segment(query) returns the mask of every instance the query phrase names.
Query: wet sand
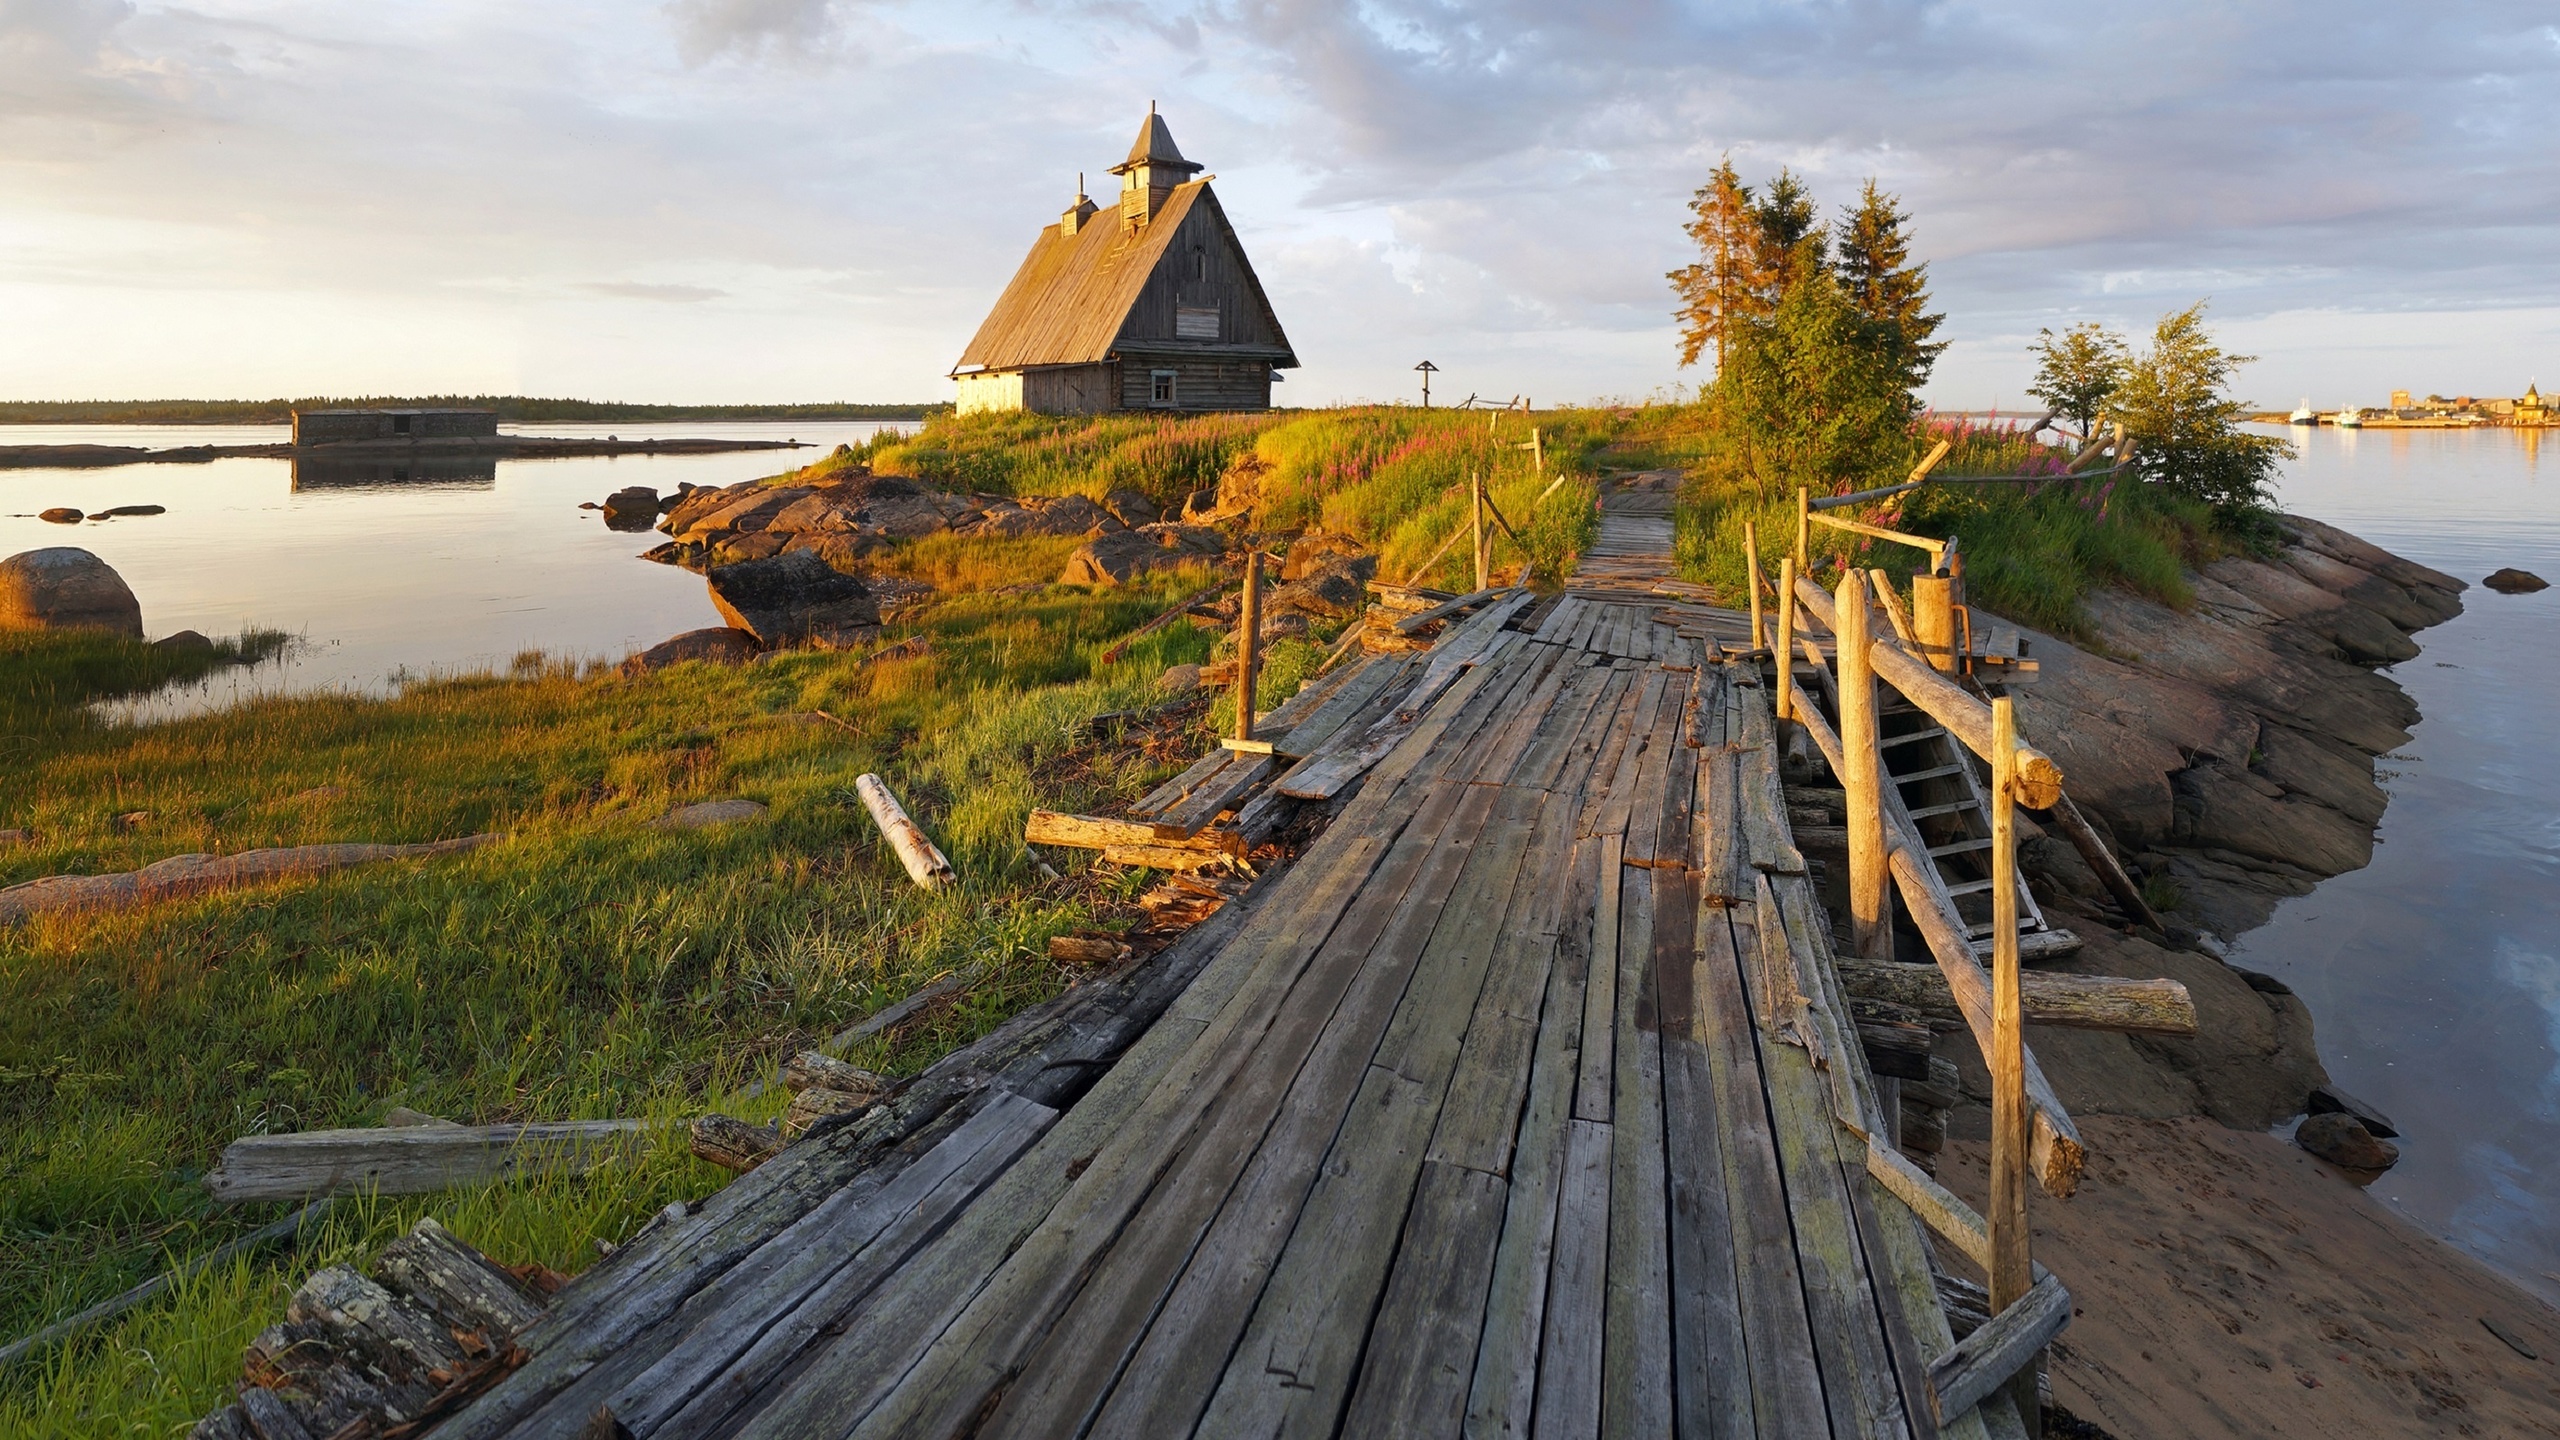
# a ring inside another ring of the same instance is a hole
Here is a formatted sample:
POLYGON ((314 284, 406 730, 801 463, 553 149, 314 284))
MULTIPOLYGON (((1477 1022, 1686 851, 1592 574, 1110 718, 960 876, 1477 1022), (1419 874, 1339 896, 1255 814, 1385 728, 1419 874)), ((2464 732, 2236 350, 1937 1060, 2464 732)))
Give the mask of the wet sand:
MULTIPOLYGON (((2033 1251, 2073 1292, 2075 1319, 2053 1350, 2051 1377, 2056 1403, 2124 1440, 2189 1440, 2193 1437, 2560 1436, 2560 1312, 2386 1209, 2341 1172, 2272 1135, 2230 1129, 2203 1117, 2161 1120, 2099 1115, 2079 1119, 2092 1154, 2082 1191, 2069 1201, 2032 1199, 2033 1251), (2485 1319, 2539 1358, 2528 1358, 2491 1330, 2485 1319)), ((1941 1179, 1978 1206, 1986 1193, 1984 1142, 1951 1139, 1939 1162, 1941 1179)), ((1979 1109, 1958 1113, 1957 1129, 1981 1130, 1979 1109)))

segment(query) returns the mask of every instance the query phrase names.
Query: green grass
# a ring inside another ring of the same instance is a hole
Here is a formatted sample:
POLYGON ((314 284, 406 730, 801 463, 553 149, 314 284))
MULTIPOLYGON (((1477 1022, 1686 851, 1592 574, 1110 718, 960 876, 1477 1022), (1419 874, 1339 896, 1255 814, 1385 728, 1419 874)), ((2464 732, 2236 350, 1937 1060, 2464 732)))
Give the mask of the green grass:
MULTIPOLYGON (((138 645, 82 635, 11 636, 0 671, 14 785, 0 795, 0 825, 38 831, 36 843, 0 851, 0 881, 131 867, 177 853, 349 839, 407 841, 500 830, 504 842, 450 860, 397 864, 132 911, 44 918, 0 931, 0 1338, 24 1333, 273 1217, 280 1207, 210 1208, 197 1181, 225 1141, 247 1132, 373 1123, 395 1103, 470 1122, 697 1113, 778 1058, 963 965, 993 967, 962 1004, 851 1057, 894 1073, 911 1071, 1063 985, 1044 942, 1128 895, 1135 882, 1082 869, 1042 882, 1019 842, 1032 803, 1084 808, 1141 790, 1168 767, 1079 738, 1085 716, 1147 704, 1164 665, 1207 655, 1209 635, 1173 626, 1100 671, 1093 657, 1197 580, 1170 574, 1128 589, 956 595, 913 616, 930 653, 866 665, 853 655, 801 652, 734 669, 689 665, 633 680, 529 660, 507 675, 416 684, 393 700, 293 697, 144 729, 100 723, 82 702, 196 670, 138 645), (936 895, 915 890, 878 841, 851 788, 863 770, 880 770, 954 859, 964 884, 936 895), (765 819, 718 832, 667 832, 648 823, 674 805, 737 794, 769 804, 765 819), (152 818, 124 831, 111 818, 139 809, 152 818), (797 718, 821 709, 854 727, 797 718)), ((227 1394, 245 1342, 317 1260, 363 1254, 426 1212, 503 1258, 575 1270, 670 1199, 708 1194, 727 1178, 674 1147, 587 1181, 538 1180, 351 1210, 289 1261, 234 1267, 0 1378, 0 1434, 167 1434, 227 1394)))
MULTIPOLYGON (((1923 425, 1918 442, 1949 438, 1952 448, 1935 473, 1946 476, 2018 475, 2031 483, 1939 484, 1851 511, 1848 518, 1934 538, 1956 537, 1965 556, 1968 601, 1995 614, 2066 637, 2087 638, 2083 600, 2103 588, 2122 588, 2181 608, 2193 600, 2184 572, 2232 548, 2206 505, 2124 479, 2069 480, 2058 474, 2069 452, 2031 443, 2006 428, 1955 422, 1923 425)), ((1676 558, 1684 577, 1712 586, 1725 605, 1747 605, 1746 526, 1755 531, 1761 566, 1773 583, 1781 560, 1793 551, 1797 521, 1794 496, 1759 492, 1740 480, 1702 416, 1655 415, 1627 447, 1682 467, 1688 475, 1675 514, 1676 558)), ((1905 575, 1927 564, 1924 551, 1816 525, 1808 548, 1815 572, 1828 578, 1843 563, 1905 575)), ((1882 474, 1862 483, 1891 484, 1901 476, 1882 474)))

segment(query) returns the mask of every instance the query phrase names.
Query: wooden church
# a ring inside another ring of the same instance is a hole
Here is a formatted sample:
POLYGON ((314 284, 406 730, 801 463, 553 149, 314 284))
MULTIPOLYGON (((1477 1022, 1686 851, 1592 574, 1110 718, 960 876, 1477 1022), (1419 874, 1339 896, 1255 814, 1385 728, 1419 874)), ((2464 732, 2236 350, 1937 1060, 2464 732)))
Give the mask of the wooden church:
POLYGON ((1201 165, 1185 160, 1152 106, 1127 159, 1110 171, 1122 179, 1117 212, 1106 213, 1081 191, 1057 223, 1044 229, 952 372, 961 413, 1014 410, 1067 414, 1149 409, 1183 411, 1268 409, 1276 370, 1299 364, 1201 165))

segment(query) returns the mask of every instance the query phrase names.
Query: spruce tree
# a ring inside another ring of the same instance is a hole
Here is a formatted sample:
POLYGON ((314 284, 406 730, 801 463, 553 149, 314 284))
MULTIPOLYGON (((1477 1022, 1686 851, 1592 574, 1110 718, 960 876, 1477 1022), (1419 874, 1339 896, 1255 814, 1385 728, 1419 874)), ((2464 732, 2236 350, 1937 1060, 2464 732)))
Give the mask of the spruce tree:
POLYGON ((1751 210, 1759 229, 1758 258, 1766 313, 1771 313, 1796 285, 1827 267, 1830 236, 1816 222, 1816 205, 1810 193, 1790 169, 1784 168, 1751 210))
POLYGON ((1836 269, 1845 292, 1858 313, 1889 331, 1897 365, 1911 389, 1924 384, 1946 344, 1931 340, 1945 316, 1927 311, 1927 265, 1911 263, 1906 214, 1900 210, 1897 197, 1882 192, 1873 178, 1867 179, 1858 205, 1844 210, 1836 245, 1836 269))

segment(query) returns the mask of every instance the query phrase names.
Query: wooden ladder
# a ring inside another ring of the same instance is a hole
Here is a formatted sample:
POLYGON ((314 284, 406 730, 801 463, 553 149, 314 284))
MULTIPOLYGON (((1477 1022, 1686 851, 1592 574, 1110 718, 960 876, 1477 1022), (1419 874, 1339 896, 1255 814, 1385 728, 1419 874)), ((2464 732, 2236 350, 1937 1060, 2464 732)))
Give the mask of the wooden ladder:
MULTIPOLYGON (((1887 687, 1881 687, 1878 723, 1884 775, 1896 788, 1917 826, 1978 950, 1987 948, 1993 928, 1990 897, 1992 833, 1988 802, 1969 754, 1932 718, 1887 687)), ((2027 884, 2017 886, 2021 951, 2031 956, 2045 948, 2033 939, 2052 930, 2027 884)))

